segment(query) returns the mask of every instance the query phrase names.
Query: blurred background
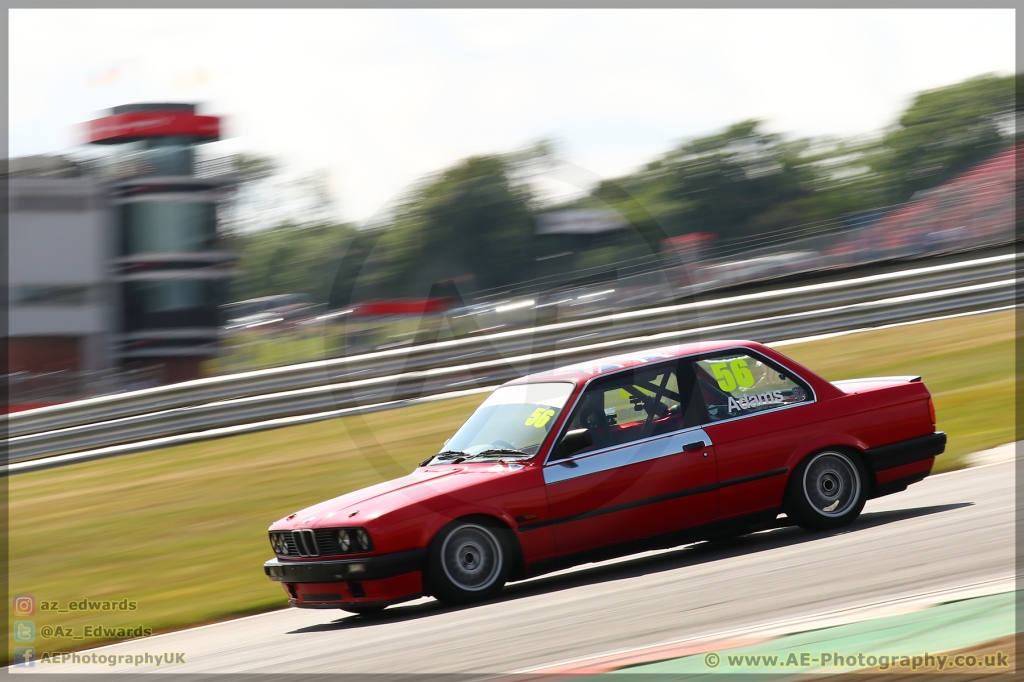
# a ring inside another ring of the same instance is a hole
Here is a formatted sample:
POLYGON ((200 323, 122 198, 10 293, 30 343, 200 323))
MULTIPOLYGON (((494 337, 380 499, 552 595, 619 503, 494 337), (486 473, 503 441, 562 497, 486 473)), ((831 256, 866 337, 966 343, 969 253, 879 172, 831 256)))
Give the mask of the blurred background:
POLYGON ((1014 242, 1014 93, 1013 17, 1004 11, 880 13, 867 11, 743 12, 326 11, 304 12, 139 11, 127 13, 14 10, 10 16, 11 43, 8 384, 13 411, 176 382, 558 322, 833 276, 1014 242))
MULTIPOLYGON (((543 579, 475 612, 412 604, 370 626, 313 611, 310 629, 272 619, 183 633, 192 671, 496 672, 623 646, 770 622, 806 625, 805 614, 845 612, 869 600, 942 593, 971 581, 1013 580, 1013 478, 1007 461, 1015 449, 1015 74, 1015 10, 13 10, 8 11, 9 70, 6 370, 10 593, 50 600, 131 599, 138 612, 37 613, 40 626, 144 626, 161 633, 282 608, 285 594, 258 569, 268 553, 267 522, 314 503, 406 474, 444 444, 492 387, 521 374, 689 341, 739 337, 769 343, 828 380, 922 375, 949 443, 934 471, 966 470, 872 504, 854 533, 798 536, 789 528, 543 579), (608 621, 607 640, 576 626, 608 621), (535 638, 506 646, 511 626, 535 638), (283 631, 311 646, 279 646, 283 631), (764 575, 790 576, 767 592, 764 575)), ((963 630, 948 649, 1014 632, 1010 599, 978 609, 1007 623, 1003 632, 940 615, 963 630)), ((63 632, 34 642, 35 655, 109 644, 112 635, 63 632)), ((938 629, 925 620, 922 649, 939 652, 938 629)))

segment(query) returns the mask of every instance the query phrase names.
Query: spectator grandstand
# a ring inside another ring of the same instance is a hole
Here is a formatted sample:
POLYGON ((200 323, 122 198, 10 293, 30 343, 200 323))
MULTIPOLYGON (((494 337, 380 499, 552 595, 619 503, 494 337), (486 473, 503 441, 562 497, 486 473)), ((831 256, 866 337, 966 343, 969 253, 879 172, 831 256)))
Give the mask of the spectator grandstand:
POLYGON ((1002 241, 1012 238, 1014 219, 1015 148, 1011 147, 938 187, 918 193, 905 205, 889 214, 865 231, 870 247, 887 252, 929 252, 1002 241))

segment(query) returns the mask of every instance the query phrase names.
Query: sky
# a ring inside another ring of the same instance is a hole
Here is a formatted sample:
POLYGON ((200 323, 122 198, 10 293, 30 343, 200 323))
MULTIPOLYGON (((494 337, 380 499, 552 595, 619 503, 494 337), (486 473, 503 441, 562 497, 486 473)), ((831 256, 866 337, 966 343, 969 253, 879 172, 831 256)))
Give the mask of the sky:
MULTIPOLYGON (((325 177, 337 219, 366 222, 414 182, 469 155, 511 151, 543 139, 554 141, 558 157, 579 168, 578 178, 615 177, 631 171, 684 140, 748 118, 764 119, 769 130, 797 136, 870 134, 894 123, 915 93, 984 73, 1011 74, 1015 67, 1014 10, 801 10, 355 10, 173 10, 133 9, 43 10, 9 9, 9 152, 12 157, 67 152, 77 145, 76 126, 114 105, 143 101, 199 102, 201 113, 225 116, 227 139, 210 145, 207 154, 248 152, 274 156, 291 177, 315 173, 325 177)), ((585 190, 551 181, 548 191, 555 194, 585 190)))

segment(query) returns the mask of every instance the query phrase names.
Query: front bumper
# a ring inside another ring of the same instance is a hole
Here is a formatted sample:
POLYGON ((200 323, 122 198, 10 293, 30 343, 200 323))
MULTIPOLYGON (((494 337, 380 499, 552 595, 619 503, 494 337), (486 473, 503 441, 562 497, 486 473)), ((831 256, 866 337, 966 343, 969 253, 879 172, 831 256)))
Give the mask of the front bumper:
POLYGON ((415 598, 423 592, 422 571, 426 557, 426 549, 421 549, 356 559, 313 561, 284 561, 274 558, 264 564, 265 573, 273 581, 282 583, 291 605, 302 608, 342 608, 348 605, 373 604, 392 604, 415 598))
POLYGON ((273 581, 288 583, 326 583, 345 580, 375 580, 394 577, 406 573, 422 570, 426 557, 427 549, 416 549, 368 557, 338 560, 308 561, 289 561, 276 558, 264 563, 265 574, 273 581))
POLYGON ((327 583, 282 583, 291 606, 316 609, 333 608, 342 608, 352 605, 389 605, 417 598, 423 593, 422 573, 415 571, 389 578, 361 581, 343 581, 327 583))

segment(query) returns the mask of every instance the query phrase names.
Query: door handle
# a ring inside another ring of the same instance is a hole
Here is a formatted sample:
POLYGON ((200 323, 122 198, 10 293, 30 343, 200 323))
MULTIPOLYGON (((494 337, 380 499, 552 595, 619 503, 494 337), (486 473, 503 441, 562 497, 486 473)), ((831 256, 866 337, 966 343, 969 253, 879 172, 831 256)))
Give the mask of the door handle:
POLYGON ((683 452, 687 452, 700 449, 706 446, 705 442, 702 440, 689 443, 683 446, 683 452))

